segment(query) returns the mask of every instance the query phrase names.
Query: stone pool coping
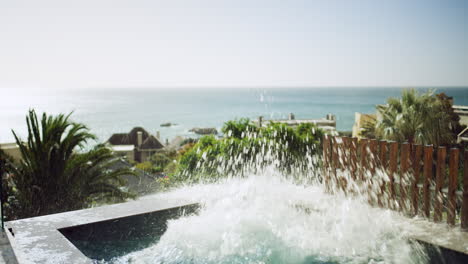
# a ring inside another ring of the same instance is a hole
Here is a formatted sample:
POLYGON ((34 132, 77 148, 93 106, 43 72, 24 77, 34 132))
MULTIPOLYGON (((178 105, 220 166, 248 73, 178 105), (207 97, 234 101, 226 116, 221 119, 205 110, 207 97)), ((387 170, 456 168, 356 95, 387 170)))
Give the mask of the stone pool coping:
POLYGON ((91 259, 87 257, 79 250, 64 236, 60 233, 59 229, 80 225, 103 221, 140 214, 181 207, 197 203, 179 200, 142 199, 123 203, 92 208, 49 215, 12 221, 5 223, 5 230, 19 264, 20 263, 92 263, 91 259))

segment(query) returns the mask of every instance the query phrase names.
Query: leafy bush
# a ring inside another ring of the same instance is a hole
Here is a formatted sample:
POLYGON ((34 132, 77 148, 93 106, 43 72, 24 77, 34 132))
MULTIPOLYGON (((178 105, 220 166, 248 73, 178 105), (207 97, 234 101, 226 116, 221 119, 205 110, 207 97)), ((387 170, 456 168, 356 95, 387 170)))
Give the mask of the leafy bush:
POLYGON ((239 120, 227 121, 224 125, 222 129, 222 133, 228 137, 231 137, 240 139, 244 137, 244 133, 249 132, 257 132, 258 128, 252 124, 251 124, 250 120, 246 118, 243 118, 239 120))
POLYGON ((222 129, 225 137, 217 140, 214 136, 204 136, 192 147, 187 149, 181 154, 176 172, 173 177, 175 181, 184 181, 214 180, 220 177, 231 176, 240 176, 261 170, 268 166, 273 166, 288 174, 295 175, 303 175, 313 170, 316 166, 317 161, 313 157, 320 149, 320 141, 323 135, 322 131, 312 124, 301 124, 295 128, 279 123, 271 123, 265 127, 259 128, 252 125, 248 119, 241 119, 237 121, 227 121, 222 129))
POLYGON ((135 166, 136 168, 145 172, 151 173, 153 170, 153 164, 151 162, 147 161, 139 163, 138 162, 135 166))

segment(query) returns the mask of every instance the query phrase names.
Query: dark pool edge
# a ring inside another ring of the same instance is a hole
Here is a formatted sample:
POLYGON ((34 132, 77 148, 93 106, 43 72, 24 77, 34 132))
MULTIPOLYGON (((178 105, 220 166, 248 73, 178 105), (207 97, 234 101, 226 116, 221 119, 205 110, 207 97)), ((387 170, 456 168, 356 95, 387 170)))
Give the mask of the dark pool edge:
POLYGON ((0 264, 16 264, 18 263, 17 259, 10 242, 9 236, 8 236, 6 231, 1 229, 0 230, 0 264))
POLYGON ((108 261, 145 248, 157 242, 167 229, 168 221, 182 217, 197 214, 200 208, 200 204, 195 203, 178 207, 168 208, 160 210, 138 214, 102 221, 59 229, 59 232, 63 235, 81 251, 85 255, 89 258, 96 261, 108 261))
POLYGON ((409 219, 410 223, 410 228, 407 229, 411 231, 407 235, 408 238, 411 239, 436 246, 444 249, 453 251, 468 256, 468 232, 463 230, 459 227, 455 227, 442 223, 435 223, 422 219, 409 219))
POLYGON ((468 255, 462 252, 454 250, 441 246, 436 245, 422 240, 412 239, 412 241, 416 242, 424 247, 424 249, 427 255, 429 260, 428 264, 450 263, 451 264, 464 264, 468 263, 468 255))
POLYGON ((51 215, 6 222, 6 228, 11 229, 10 235, 11 247, 17 259, 17 263, 92 263, 91 259, 87 257, 60 232, 59 229, 113 219, 153 212, 172 208, 176 208, 191 205, 199 205, 199 203, 177 200, 163 200, 144 199, 135 201, 93 208, 67 212, 51 215))

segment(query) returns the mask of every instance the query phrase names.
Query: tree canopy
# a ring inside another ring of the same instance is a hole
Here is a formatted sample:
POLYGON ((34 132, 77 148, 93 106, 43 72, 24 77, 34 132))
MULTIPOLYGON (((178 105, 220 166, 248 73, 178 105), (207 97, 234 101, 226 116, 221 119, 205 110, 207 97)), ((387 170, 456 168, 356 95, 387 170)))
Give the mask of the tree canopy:
POLYGON ((414 89, 404 89, 401 98, 389 98, 386 105, 377 105, 377 117, 374 124, 366 124, 363 135, 369 135, 374 134, 376 138, 383 139, 392 140, 400 142, 408 141, 410 143, 441 145, 453 144, 455 137, 452 129, 457 121, 450 118, 449 110, 451 106, 447 106, 446 102, 435 96, 433 91, 421 93, 414 89))

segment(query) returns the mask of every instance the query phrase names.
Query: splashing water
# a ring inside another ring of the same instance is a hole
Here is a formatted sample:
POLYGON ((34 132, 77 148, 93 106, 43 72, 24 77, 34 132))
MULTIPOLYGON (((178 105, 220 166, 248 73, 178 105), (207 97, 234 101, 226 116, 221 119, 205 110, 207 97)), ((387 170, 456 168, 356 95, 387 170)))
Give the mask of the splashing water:
POLYGON ((271 167, 264 170, 262 174, 239 178, 228 178, 215 183, 184 187, 174 191, 145 198, 148 199, 187 199, 202 203, 203 207, 197 215, 192 215, 169 221, 167 230, 157 243, 147 248, 113 260, 117 263, 298 263, 427 263, 427 258, 422 247, 418 244, 409 242, 406 236, 409 226, 403 217, 391 211, 371 207, 362 199, 346 197, 339 193, 332 195, 325 193, 321 185, 308 186, 295 184, 271 167))
MULTIPOLYGON (((146 199, 183 199, 202 204, 202 208, 198 214, 182 217, 168 222, 167 229, 158 242, 147 248, 113 260, 117 263, 190 263, 198 264, 233 263, 298 263, 302 264, 323 263, 426 263, 428 260, 422 245, 408 241, 411 225, 406 218, 394 212, 373 207, 368 204, 369 198, 378 194, 381 180, 385 180, 385 173, 377 171, 374 180, 370 180, 372 175, 365 176, 368 180, 356 185, 349 176, 349 171, 338 171, 339 175, 347 179, 349 191, 355 194, 352 198, 343 194, 339 188, 332 190, 334 195, 324 192, 324 186, 321 180, 320 154, 311 146, 303 157, 288 157, 283 150, 288 147, 287 131, 275 130, 272 136, 276 138, 277 131, 284 132, 279 142, 272 141, 261 144, 258 152, 252 151, 255 145, 249 145, 235 157, 215 162, 206 160, 204 152, 197 168, 218 168, 219 173, 228 176, 216 182, 184 187, 167 193, 146 197, 146 199), (285 170, 280 164, 292 164, 285 170), (292 159, 296 162, 288 163, 292 159)), ((256 138, 256 133, 248 133, 241 137, 256 138)), ((339 186, 338 182, 331 185, 339 186)))

